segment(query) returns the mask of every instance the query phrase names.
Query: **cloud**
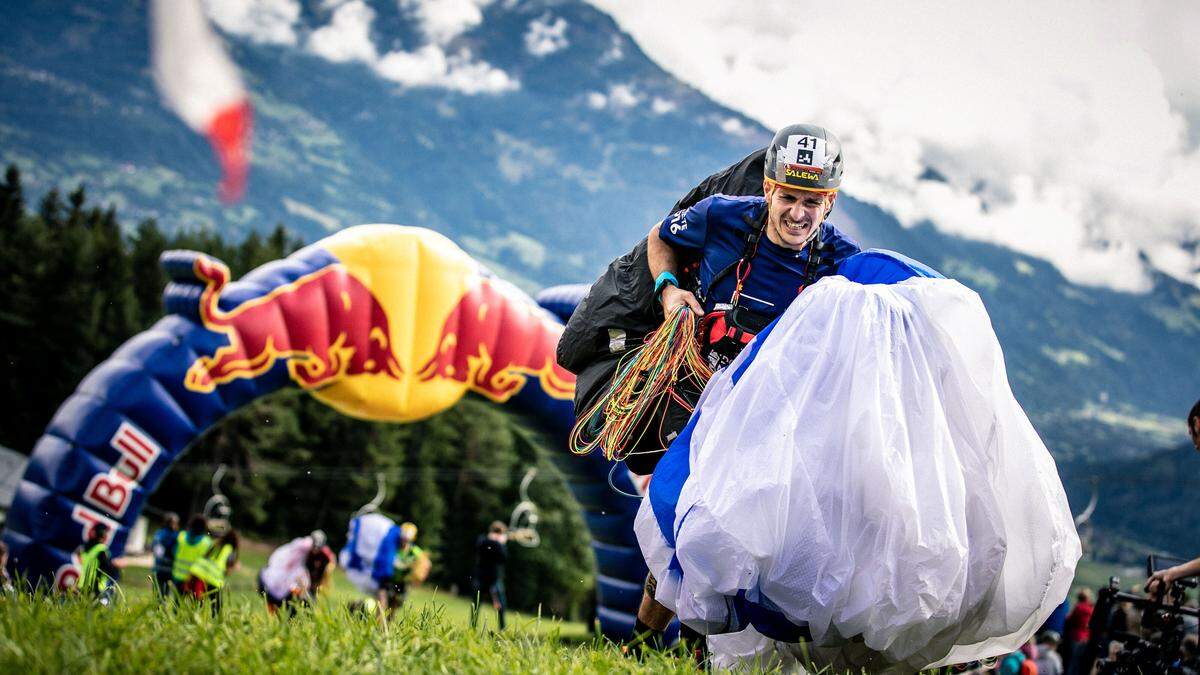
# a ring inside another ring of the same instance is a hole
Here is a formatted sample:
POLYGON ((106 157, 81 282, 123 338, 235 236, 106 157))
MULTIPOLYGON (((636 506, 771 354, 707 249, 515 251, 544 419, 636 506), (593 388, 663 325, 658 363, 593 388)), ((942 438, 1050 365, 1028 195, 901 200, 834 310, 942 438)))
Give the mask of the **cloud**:
POLYGON ((494 67, 486 62, 473 60, 470 51, 463 50, 457 54, 447 58, 448 69, 439 86, 467 94, 496 94, 517 89, 520 83, 502 70, 494 67))
POLYGON ((718 101, 774 128, 802 120, 825 124, 842 138, 847 153, 846 191, 893 211, 907 225, 929 219, 942 230, 1007 246, 1051 261, 1072 281, 1142 291, 1150 286, 1142 255, 1156 268, 1193 284, 1200 280, 1200 201, 1195 196, 1200 177, 1200 71, 1200 5, 1166 0, 1121 0, 1105 4, 1103 12, 1084 0, 1048 4, 1027 0, 1006 3, 894 2, 882 0, 801 12, 791 0, 765 0, 752 11, 717 0, 664 0, 651 13, 640 0, 589 0, 612 15, 660 65, 718 101), (945 181, 927 179, 928 167, 945 177, 945 181))
POLYGON ((658 97, 656 97, 652 100, 651 107, 652 112, 659 115, 672 112, 677 109, 677 104, 672 101, 658 97))
POLYGON ((622 84, 609 85, 607 93, 603 93, 595 91, 589 91, 586 96, 587 105, 592 109, 601 110, 608 108, 614 111, 623 111, 637 106, 642 100, 642 96, 637 93, 632 84, 622 84))
POLYGON ((330 23, 315 30, 308 38, 307 47, 310 52, 334 62, 360 61, 373 64, 378 56, 370 35, 371 26, 376 13, 362 0, 353 0, 339 5, 333 12, 330 23))
MULTIPOLYGON (((440 42, 433 41, 414 50, 393 50, 381 55, 371 39, 371 29, 376 13, 362 0, 327 0, 326 7, 334 9, 329 23, 312 32, 307 42, 307 50, 334 62, 362 62, 371 67, 380 77, 407 87, 441 88, 468 94, 495 94, 519 88, 519 82, 503 71, 482 60, 475 60, 467 48, 450 51, 440 42)), ((471 25, 471 20, 464 18, 463 3, 446 0, 403 0, 402 4, 421 17, 423 29, 440 40, 471 25)), ((478 3, 466 2, 478 12, 478 3)))
POLYGON ((492 4, 492 0, 399 0, 400 6, 412 12, 417 19, 425 36, 433 43, 443 45, 470 29, 479 25, 483 20, 482 9, 492 4))
POLYGON ((603 65, 622 60, 625 56, 624 49, 624 39, 622 35, 613 35, 612 40, 609 47, 600 59, 600 63, 603 65))
POLYGON ((300 5, 298 0, 206 0, 205 9, 211 20, 222 30, 230 34, 247 38, 254 42, 267 44, 294 45, 298 43, 295 27, 300 15, 300 5))
POLYGON ((412 87, 432 86, 444 78, 449 69, 444 51, 437 46, 430 44, 412 52, 396 51, 385 54, 376 65, 376 70, 382 77, 412 87))
POLYGON ((569 45, 566 35, 568 24, 562 17, 558 17, 551 23, 550 15, 547 14, 530 22, 528 29, 524 36, 524 43, 527 51, 534 56, 541 57, 563 50, 569 45))
POLYGON ((608 100, 610 105, 615 108, 631 108, 637 105, 641 99, 636 93, 633 87, 627 84, 618 84, 610 87, 608 95, 608 100))
POLYGON ((408 87, 439 87, 471 95, 484 93, 495 94, 517 89, 520 84, 502 70, 496 68, 485 62, 473 60, 470 52, 464 49, 449 56, 438 45, 428 44, 413 52, 397 51, 386 54, 375 64, 375 70, 380 76, 408 87))
POLYGON ((722 131, 731 135, 744 135, 749 133, 750 129, 745 126, 739 119, 733 117, 729 117, 722 120, 719 125, 722 131))

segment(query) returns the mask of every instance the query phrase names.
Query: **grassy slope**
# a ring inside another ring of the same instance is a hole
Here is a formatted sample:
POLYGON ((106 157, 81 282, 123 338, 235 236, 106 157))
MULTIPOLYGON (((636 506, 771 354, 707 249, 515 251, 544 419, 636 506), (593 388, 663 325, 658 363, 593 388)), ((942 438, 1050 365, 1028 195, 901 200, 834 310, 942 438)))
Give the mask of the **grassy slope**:
POLYGON ((254 574, 265 560, 266 549, 251 545, 243 554, 243 567, 233 575, 224 614, 214 621, 206 610, 187 605, 178 609, 161 606, 152 595, 147 569, 127 567, 122 586, 126 601, 106 610, 56 598, 8 599, 0 595, 0 673, 157 672, 473 672, 589 673, 594 672, 696 672, 687 660, 651 653, 642 661, 624 658, 617 647, 590 634, 584 624, 517 614, 510 616, 508 630, 496 634, 493 612, 483 611, 477 629, 470 628, 471 603, 432 588, 415 590, 403 610, 384 628, 370 618, 350 615, 345 605, 359 595, 339 571, 319 607, 287 621, 268 616, 260 599, 254 593, 254 574))
MULTIPOLYGON (((254 592, 254 573, 264 564, 269 548, 249 543, 243 552, 243 565, 231 579, 226 609, 220 620, 213 621, 206 610, 162 608, 152 597, 148 569, 127 567, 122 585, 126 601, 107 611, 53 598, 13 601, 0 597, 0 672, 43 673, 80 672, 262 672, 331 671, 354 672, 414 671, 475 672, 696 672, 687 660, 652 653, 640 661, 624 658, 616 647, 592 635, 585 624, 514 614, 505 633, 494 633, 494 613, 482 611, 478 629, 470 628, 471 602, 431 588, 414 590, 404 610, 386 627, 346 612, 346 604, 360 595, 339 571, 318 609, 285 621, 269 617, 254 592)), ((1084 561, 1077 570, 1076 587, 1098 588, 1113 574, 1121 574, 1126 588, 1142 580, 1135 572, 1084 561)))
POLYGON ((652 653, 644 663, 624 658, 615 647, 602 642, 565 640, 553 622, 522 619, 504 633, 470 629, 465 622, 453 619, 443 603, 414 601, 385 628, 369 617, 353 616, 334 603, 285 621, 268 616, 255 597, 240 592, 232 597, 220 619, 213 620, 206 609, 189 606, 177 609, 161 606, 149 597, 132 598, 108 611, 47 597, 15 601, 0 600, 0 673, 146 672, 554 672, 695 672, 687 662, 652 653))
MULTIPOLYGON (((433 606, 438 608, 439 615, 453 626, 468 626, 473 604, 466 598, 448 593, 434 587, 421 587, 410 591, 409 603, 415 607, 433 606)), ((228 588, 234 597, 247 597, 256 602, 256 574, 265 564, 272 547, 252 542, 243 544, 240 565, 230 579, 228 588)), ((569 640, 582 641, 591 637, 590 628, 582 623, 510 613, 509 623, 522 625, 541 634, 555 634, 569 640)), ((334 574, 330 585, 322 594, 323 604, 329 608, 344 608, 349 602, 364 597, 338 569, 334 574)), ((129 567, 124 570, 122 588, 128 600, 134 601, 152 598, 151 570, 140 567, 129 567)), ((495 628, 495 614, 490 610, 481 613, 480 624, 486 628, 495 628)))

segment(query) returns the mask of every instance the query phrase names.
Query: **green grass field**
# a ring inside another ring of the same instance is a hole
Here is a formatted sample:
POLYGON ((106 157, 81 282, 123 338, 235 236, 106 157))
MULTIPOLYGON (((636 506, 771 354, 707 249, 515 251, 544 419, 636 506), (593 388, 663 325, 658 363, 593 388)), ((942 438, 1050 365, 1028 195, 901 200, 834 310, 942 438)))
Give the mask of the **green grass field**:
POLYGON ((696 673, 691 661, 653 652, 638 659, 624 657, 617 646, 593 634, 585 624, 511 613, 506 631, 497 632, 494 612, 486 605, 475 628, 471 628, 472 605, 468 600, 429 588, 413 590, 404 608, 385 627, 373 618, 350 614, 346 604, 361 596, 339 571, 318 606, 289 619, 269 616, 255 591, 254 574, 265 561, 266 549, 251 545, 243 553, 242 568, 232 575, 223 614, 214 620, 209 610, 186 603, 181 607, 159 604, 152 592, 148 569, 125 568, 122 586, 123 600, 111 608, 99 608, 76 600, 45 596, 11 599, 0 596, 0 673, 84 673, 449 672, 579 673, 614 672, 696 673))
MULTIPOLYGON (((231 575, 227 589, 231 598, 248 597, 253 605, 260 603, 256 590, 256 573, 265 566, 271 547, 255 542, 243 543, 239 568, 231 575)), ((435 587, 427 586, 411 590, 408 603, 414 607, 437 606, 445 619, 455 624, 469 625, 473 605, 468 599, 442 591, 435 587)), ((591 637, 589 628, 581 623, 537 618, 510 612, 510 623, 534 621, 543 633, 554 632, 565 638, 578 641, 591 637)), ((333 574, 330 586, 321 594, 321 601, 325 608, 344 607, 353 601, 364 597, 349 581, 341 571, 337 570, 333 574)), ((124 571, 121 586, 127 600, 132 602, 153 597, 151 572, 148 568, 131 567, 124 571)), ((489 608, 480 614, 480 624, 492 628, 496 628, 495 613, 489 608)))
MULTIPOLYGON (((206 607, 161 605, 154 597, 147 568, 126 567, 122 585, 122 601, 107 610, 61 597, 0 598, 0 673, 32 673, 371 672, 498 672, 567 673, 616 672, 697 673, 692 661, 674 654, 651 653, 638 659, 623 656, 618 646, 598 637, 585 624, 511 613, 507 631, 496 632, 495 615, 488 606, 480 612, 476 627, 470 626, 473 608, 469 600, 430 588, 414 589, 405 607, 385 627, 373 618, 350 614, 347 603, 361 596, 338 571, 318 606, 289 619, 269 616, 255 591, 254 574, 264 564, 268 548, 250 543, 242 551, 242 567, 232 575, 223 614, 214 620, 206 607)), ((1082 561, 1075 586, 1095 588, 1120 569, 1082 561)))
POLYGON ((327 604, 289 619, 268 616, 256 598, 240 593, 230 598, 221 617, 214 619, 206 608, 162 606, 150 597, 131 598, 108 610, 50 597, 0 602, 0 673, 28 673, 389 672, 695 672, 689 661, 652 653, 640 661, 623 657, 615 646, 596 639, 569 639, 555 622, 517 617, 502 634, 482 626, 474 630, 437 599, 414 598, 385 628, 372 617, 350 615, 342 605, 327 604))

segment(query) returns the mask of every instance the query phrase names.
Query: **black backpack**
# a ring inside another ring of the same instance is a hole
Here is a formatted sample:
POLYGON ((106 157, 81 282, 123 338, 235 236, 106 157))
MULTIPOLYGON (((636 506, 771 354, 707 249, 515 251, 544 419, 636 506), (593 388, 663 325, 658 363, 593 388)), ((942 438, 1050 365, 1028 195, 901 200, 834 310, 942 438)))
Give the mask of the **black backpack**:
MULTIPOLYGON (((654 280, 650 275, 647 257, 647 241, 643 238, 630 252, 614 260, 591 287, 570 318, 557 346, 556 357, 560 366, 576 374, 575 407, 577 414, 590 408, 610 383, 620 359, 630 349, 643 343, 646 336, 660 326, 663 320, 661 306, 654 299, 654 280)), ((763 147, 722 171, 708 177, 676 203, 671 213, 688 208, 710 195, 759 196, 763 195, 763 164, 766 152, 763 147)), ((664 449, 687 422, 691 410, 675 410, 669 405, 656 433, 647 433, 637 450, 664 449)), ((651 460, 636 461, 631 457, 628 464, 636 473, 649 473, 658 459, 656 454, 651 460)))

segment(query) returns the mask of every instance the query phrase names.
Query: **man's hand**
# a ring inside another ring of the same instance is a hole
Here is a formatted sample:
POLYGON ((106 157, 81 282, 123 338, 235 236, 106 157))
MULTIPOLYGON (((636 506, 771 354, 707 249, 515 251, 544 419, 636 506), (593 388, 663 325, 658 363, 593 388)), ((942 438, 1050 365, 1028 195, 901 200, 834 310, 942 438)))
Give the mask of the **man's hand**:
POLYGON ((1169 587, 1170 583, 1179 578, 1175 573, 1176 567, 1166 569, 1156 572, 1148 578, 1144 585, 1144 589, 1147 594, 1153 597, 1161 594, 1169 587))
POLYGON ((1144 584, 1144 589, 1147 594, 1153 596, 1163 594, 1173 581, 1194 576, 1200 575, 1200 557, 1188 562, 1155 572, 1144 584))
POLYGON ((662 290, 661 301, 665 317, 671 317, 682 307, 687 307, 698 317, 702 317, 704 313, 702 306, 695 295, 691 292, 672 285, 666 285, 662 290))

